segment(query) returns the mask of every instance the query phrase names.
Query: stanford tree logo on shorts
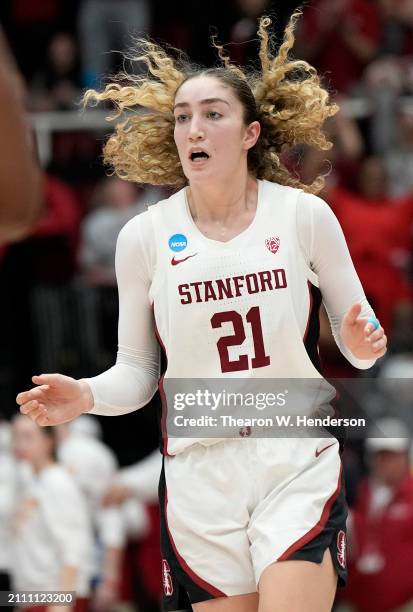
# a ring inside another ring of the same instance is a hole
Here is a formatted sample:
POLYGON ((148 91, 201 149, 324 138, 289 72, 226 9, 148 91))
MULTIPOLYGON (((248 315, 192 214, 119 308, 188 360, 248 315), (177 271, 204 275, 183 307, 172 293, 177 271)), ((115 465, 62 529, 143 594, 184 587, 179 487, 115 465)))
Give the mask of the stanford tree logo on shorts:
POLYGON ((346 567, 346 536, 345 531, 341 530, 338 532, 337 539, 337 558, 338 562, 343 569, 347 568, 346 567))
POLYGON ((265 240, 265 243, 267 248, 271 253, 275 254, 278 250, 280 245, 280 241, 279 237, 270 237, 265 240))
POLYGON ((162 579, 165 596, 171 596, 173 593, 173 584, 171 575, 170 571, 170 567, 168 563, 165 559, 162 559, 162 579))

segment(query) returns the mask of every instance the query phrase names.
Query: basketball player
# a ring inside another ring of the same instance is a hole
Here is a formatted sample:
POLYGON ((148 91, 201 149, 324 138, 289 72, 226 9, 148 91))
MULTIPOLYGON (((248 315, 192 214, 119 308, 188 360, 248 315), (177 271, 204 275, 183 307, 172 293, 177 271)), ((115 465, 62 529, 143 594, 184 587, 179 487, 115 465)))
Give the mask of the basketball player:
MULTIPOLYGON (((112 415, 124 414, 147 404, 155 392, 159 374, 159 356, 154 327, 169 359, 164 379, 190 379, 320 379, 317 346, 317 311, 323 299, 338 347, 355 367, 367 369, 386 351, 386 337, 365 298, 339 226, 328 205, 313 194, 324 184, 321 176, 311 186, 300 185, 279 160, 282 147, 304 142, 321 149, 330 148, 321 128, 325 119, 336 112, 314 69, 304 62, 289 60, 295 15, 288 26, 277 56, 270 55, 269 18, 262 18, 259 25, 261 74, 248 76, 232 65, 219 48, 224 67, 205 70, 193 69, 176 62, 157 46, 146 42, 143 57, 151 75, 109 85, 103 93, 89 92, 87 99, 112 100, 120 111, 143 105, 147 112, 127 117, 105 146, 106 158, 122 177, 144 183, 174 184, 182 189, 126 224, 119 235, 116 258, 120 305, 118 359, 114 367, 94 378, 77 380, 58 374, 34 376, 35 388, 17 395, 21 410, 42 426, 70 420, 84 412, 112 415)), ((162 568, 165 610, 205 612, 321 612, 330 610, 338 581, 345 582, 345 506, 337 439, 324 437, 256 439, 242 431, 236 439, 169 438, 163 415, 163 470, 160 488, 162 514, 162 568)))

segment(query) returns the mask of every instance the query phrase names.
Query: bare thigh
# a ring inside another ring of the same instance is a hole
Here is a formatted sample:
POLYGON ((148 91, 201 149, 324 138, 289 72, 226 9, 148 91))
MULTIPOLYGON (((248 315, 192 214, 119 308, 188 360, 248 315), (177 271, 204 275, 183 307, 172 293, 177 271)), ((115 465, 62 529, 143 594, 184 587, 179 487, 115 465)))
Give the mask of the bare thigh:
POLYGON ((251 593, 246 595, 232 596, 219 598, 195 604, 192 607, 195 612, 258 612, 258 593, 251 593))
POLYGON ((321 564, 301 560, 283 561, 272 564, 264 570, 259 583, 259 605, 258 612, 311 612, 331 612, 337 585, 337 575, 332 561, 330 552, 327 548, 321 564))

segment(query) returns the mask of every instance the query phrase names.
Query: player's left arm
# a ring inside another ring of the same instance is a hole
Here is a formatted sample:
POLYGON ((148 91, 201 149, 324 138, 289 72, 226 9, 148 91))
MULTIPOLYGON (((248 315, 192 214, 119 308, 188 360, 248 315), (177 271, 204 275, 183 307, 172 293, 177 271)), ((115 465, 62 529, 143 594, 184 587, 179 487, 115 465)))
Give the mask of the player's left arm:
POLYGON ((312 270, 317 274, 321 291, 334 338, 340 350, 352 365, 360 369, 368 369, 386 352, 387 338, 380 324, 374 329, 377 324, 374 312, 367 300, 350 255, 341 226, 327 203, 317 196, 302 193, 300 197, 297 212, 297 222, 300 241, 305 256, 312 270))

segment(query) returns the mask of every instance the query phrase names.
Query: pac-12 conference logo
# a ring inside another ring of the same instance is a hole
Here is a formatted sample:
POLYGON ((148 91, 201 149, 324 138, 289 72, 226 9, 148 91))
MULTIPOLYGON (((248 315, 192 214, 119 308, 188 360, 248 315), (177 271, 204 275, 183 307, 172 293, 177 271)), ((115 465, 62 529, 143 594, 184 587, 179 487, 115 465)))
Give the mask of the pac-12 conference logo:
POLYGON ((271 253, 275 254, 278 250, 280 245, 280 241, 279 237, 278 237, 272 236, 274 237, 270 237, 265 240, 265 244, 267 248, 271 253))
POLYGON ((169 247, 172 251, 177 252, 179 252, 183 250, 187 247, 187 243, 188 243, 186 236, 182 234, 173 234, 169 239, 169 247))

